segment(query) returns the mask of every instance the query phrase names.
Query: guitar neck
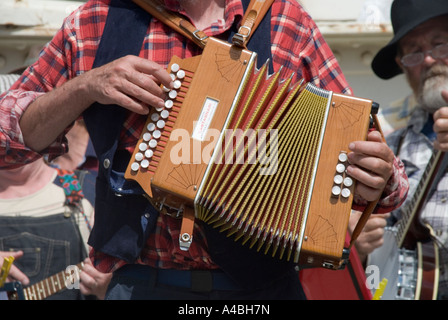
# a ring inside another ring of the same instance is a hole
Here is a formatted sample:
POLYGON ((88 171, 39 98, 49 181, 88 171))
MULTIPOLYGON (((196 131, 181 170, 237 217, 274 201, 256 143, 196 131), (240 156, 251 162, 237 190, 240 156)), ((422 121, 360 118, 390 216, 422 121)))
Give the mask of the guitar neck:
MULTIPOLYGON (((409 236, 411 227, 414 227, 418 229, 423 233, 428 233, 429 237, 429 230, 420 223, 419 214, 425 204, 433 185, 437 180, 435 178, 441 167, 443 162, 447 163, 447 153, 440 151, 438 151, 433 153, 414 193, 412 198, 406 207, 406 209, 402 211, 402 215, 397 232, 397 241, 400 248, 404 245, 405 239, 409 236)), ((423 240, 416 236, 414 237, 418 240, 423 240)))
MULTIPOLYGON (((67 275, 65 270, 58 273, 40 281, 28 287, 23 289, 24 297, 25 295, 25 300, 42 300, 63 290, 66 289, 66 285, 67 275)), ((83 267, 82 262, 76 265, 81 271, 83 267)))

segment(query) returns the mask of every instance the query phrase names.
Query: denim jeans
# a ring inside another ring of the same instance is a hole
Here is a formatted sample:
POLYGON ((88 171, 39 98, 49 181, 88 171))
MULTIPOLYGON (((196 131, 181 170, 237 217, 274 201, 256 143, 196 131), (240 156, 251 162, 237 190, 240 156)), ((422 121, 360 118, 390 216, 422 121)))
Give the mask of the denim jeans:
MULTIPOLYGON (((106 294, 106 300, 305 300, 306 298, 299 281, 297 273, 291 272, 270 285, 262 289, 248 290, 233 288, 233 285, 219 285, 216 287, 212 286, 209 290, 194 290, 193 288, 185 286, 186 280, 179 277, 179 271, 174 271, 174 279, 168 279, 170 270, 165 273, 164 277, 158 275, 159 271, 151 267, 138 265, 126 265, 114 273, 106 294), (176 279, 179 285, 175 285, 176 279)), ((192 276, 187 273, 187 277, 192 276)))
MULTIPOLYGON (((0 251, 13 251, 22 250, 25 254, 20 258, 15 260, 14 265, 16 266, 29 277, 31 285, 57 273, 63 271, 70 265, 75 265, 82 261, 86 256, 85 248, 73 215, 67 218, 62 214, 36 218, 30 217, 0 217, 0 251)), ((81 297, 79 289, 61 290, 61 292, 47 298, 49 300, 59 300, 78 299, 81 297)))

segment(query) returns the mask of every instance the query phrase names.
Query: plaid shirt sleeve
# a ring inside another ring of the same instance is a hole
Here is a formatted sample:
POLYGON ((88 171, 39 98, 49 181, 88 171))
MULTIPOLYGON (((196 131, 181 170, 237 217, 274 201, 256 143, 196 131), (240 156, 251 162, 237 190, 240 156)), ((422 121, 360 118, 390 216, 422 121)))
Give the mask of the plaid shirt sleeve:
POLYGON ((77 10, 65 19, 63 25, 51 41, 43 49, 37 62, 25 70, 21 77, 17 80, 7 92, 0 97, 0 169, 9 169, 29 163, 43 156, 50 160, 68 151, 67 141, 64 134, 70 129, 68 128, 49 146, 44 150, 38 153, 26 147, 19 124, 20 118, 30 104, 42 94, 62 85, 68 80, 90 69, 93 63, 96 48, 107 13, 107 6, 89 2, 82 6, 85 10, 83 15, 80 14, 81 10, 77 10))
MULTIPOLYGON (((387 184, 379 201, 373 213, 386 213, 391 212, 396 209, 400 207, 406 199, 409 188, 409 182, 405 170, 403 162, 397 157, 395 157, 393 167, 393 173, 387 184)), ((367 201, 359 197, 355 197, 354 202, 352 206, 354 210, 363 211, 367 205, 367 201)))

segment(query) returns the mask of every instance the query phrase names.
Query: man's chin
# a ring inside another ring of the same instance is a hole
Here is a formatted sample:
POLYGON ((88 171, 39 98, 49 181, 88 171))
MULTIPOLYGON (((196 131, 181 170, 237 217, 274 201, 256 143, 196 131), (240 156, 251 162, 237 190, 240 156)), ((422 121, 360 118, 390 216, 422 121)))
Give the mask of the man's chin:
POLYGON ((433 113, 443 106, 447 106, 448 104, 442 96, 442 90, 448 90, 448 78, 444 75, 438 75, 440 76, 435 76, 427 79, 424 84, 423 91, 419 98, 419 101, 422 107, 428 112, 433 113))

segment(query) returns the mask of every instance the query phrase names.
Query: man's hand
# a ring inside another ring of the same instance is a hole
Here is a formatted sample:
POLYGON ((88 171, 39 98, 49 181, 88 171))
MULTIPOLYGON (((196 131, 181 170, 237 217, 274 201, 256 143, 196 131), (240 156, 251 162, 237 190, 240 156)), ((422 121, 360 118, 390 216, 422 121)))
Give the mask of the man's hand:
POLYGON ((380 197, 389 179, 393 173, 393 169, 394 155, 392 151, 383 140, 379 131, 374 131, 368 133, 367 141, 357 141, 350 143, 349 148, 352 152, 348 153, 348 157, 350 165, 347 168, 347 173, 353 178, 357 180, 355 193, 368 201, 374 201, 380 197))
POLYGON ((105 296, 109 283, 112 277, 112 273, 103 273, 97 270, 92 264, 89 258, 85 258, 83 269, 80 275, 80 290, 82 294, 87 295, 95 295, 99 299, 103 300, 105 296))
MULTIPOLYGON (((29 278, 13 264, 10 269, 7 279, 8 282, 17 281, 21 282, 24 286, 28 285, 30 282, 29 278)), ((5 258, 10 257, 12 256, 15 260, 21 258, 23 255, 23 251, 10 252, 8 251, 0 251, 0 262, 2 266, 4 259, 5 258)))
POLYGON ((433 126, 434 131, 437 135, 437 139, 434 143, 434 148, 443 151, 448 151, 448 91, 443 89, 442 94, 444 99, 447 103, 447 107, 442 107, 435 112, 433 116, 434 118, 434 128, 433 126))
MULTIPOLYGON (((377 248, 383 244, 384 229, 387 224, 387 219, 390 215, 390 213, 385 214, 374 214, 370 215, 369 219, 366 223, 363 230, 358 237, 355 242, 355 246, 358 254, 362 263, 365 263, 367 256, 377 248)), ((350 217, 349 224, 349 232, 352 233, 356 226, 361 215, 361 212, 353 212, 350 217)))

